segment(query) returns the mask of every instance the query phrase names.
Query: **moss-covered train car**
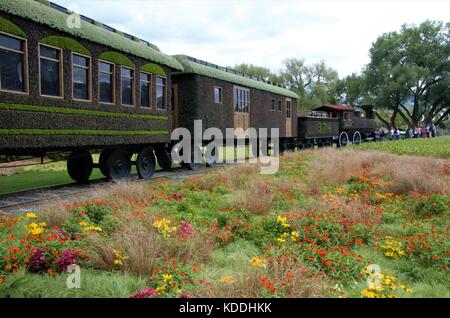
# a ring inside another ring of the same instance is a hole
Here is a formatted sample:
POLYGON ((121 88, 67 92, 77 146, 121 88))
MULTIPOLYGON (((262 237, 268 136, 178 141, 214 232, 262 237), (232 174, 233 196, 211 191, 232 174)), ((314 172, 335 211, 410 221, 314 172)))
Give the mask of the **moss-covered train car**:
POLYGON ((297 120, 297 124, 298 138, 297 142, 299 148, 308 148, 317 145, 331 145, 339 134, 339 120, 335 118, 326 117, 326 113, 322 112, 311 111, 307 113, 300 113, 297 120))
MULTIPOLYGON (((225 138, 227 128, 241 128, 245 131, 249 128, 267 128, 270 136, 270 128, 278 128, 281 142, 295 138, 297 133, 297 105, 298 95, 283 87, 260 80, 254 77, 187 56, 177 56, 178 61, 182 64, 184 71, 173 74, 174 94, 175 98, 174 107, 174 127, 185 127, 193 131, 194 120, 202 120, 202 130, 212 127, 220 128, 225 138)), ((244 138, 249 136, 244 134, 244 138)))
POLYGON ((162 167, 169 163, 160 150, 169 141, 172 126, 171 103, 171 72, 182 70, 182 66, 175 58, 161 53, 157 47, 139 39, 83 16, 72 15, 64 8, 45 1, 23 0, 1 0, 0 5, 0 154, 13 155, 42 155, 49 151, 61 150, 72 152, 68 160, 68 172, 75 181, 84 181, 88 179, 94 167, 98 166, 107 177, 114 179, 130 176, 131 154, 138 154, 136 163, 140 177, 150 177, 155 168, 154 149, 162 167), (90 152, 94 149, 102 150, 99 165, 94 165, 90 152))

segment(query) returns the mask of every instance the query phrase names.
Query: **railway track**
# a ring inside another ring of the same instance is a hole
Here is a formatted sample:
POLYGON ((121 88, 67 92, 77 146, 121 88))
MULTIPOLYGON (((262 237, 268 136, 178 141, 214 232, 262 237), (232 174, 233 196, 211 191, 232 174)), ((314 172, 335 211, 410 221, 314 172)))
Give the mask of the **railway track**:
POLYGON ((204 175, 210 168, 202 168, 198 170, 189 170, 181 168, 176 168, 169 171, 157 171, 151 179, 143 180, 138 178, 137 175, 133 175, 131 179, 117 183, 111 182, 105 179, 100 179, 92 181, 87 184, 76 184, 76 183, 30 190, 8 194, 0 195, 0 213, 21 214, 26 212, 43 210, 54 205, 64 203, 72 203, 81 200, 87 200, 96 198, 100 192, 117 184, 138 183, 146 182, 157 179, 168 178, 179 181, 194 176, 204 175))

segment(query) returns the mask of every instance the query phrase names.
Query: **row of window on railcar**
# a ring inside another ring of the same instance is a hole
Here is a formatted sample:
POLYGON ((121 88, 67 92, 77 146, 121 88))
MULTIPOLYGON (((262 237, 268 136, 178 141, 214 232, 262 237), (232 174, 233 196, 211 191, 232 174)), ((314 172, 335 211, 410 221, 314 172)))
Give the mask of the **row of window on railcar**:
MULTIPOLYGON (((15 93, 28 93, 28 78, 27 71, 28 65, 26 40, 4 34, 0 34, 0 90, 15 93)), ((63 98, 63 71, 62 58, 63 50, 39 43, 39 67, 40 95, 46 97, 63 98)), ((72 96, 73 100, 90 102, 92 98, 91 58, 77 53, 72 53, 72 96)), ((99 61, 99 102, 106 104, 115 104, 115 64, 104 61, 99 61)), ((134 106, 135 69, 121 66, 120 72, 121 90, 121 105, 134 106)), ((152 73, 139 72, 140 107, 152 107, 151 89, 152 73)), ((156 75, 156 109, 164 110, 166 101, 166 78, 156 75)))

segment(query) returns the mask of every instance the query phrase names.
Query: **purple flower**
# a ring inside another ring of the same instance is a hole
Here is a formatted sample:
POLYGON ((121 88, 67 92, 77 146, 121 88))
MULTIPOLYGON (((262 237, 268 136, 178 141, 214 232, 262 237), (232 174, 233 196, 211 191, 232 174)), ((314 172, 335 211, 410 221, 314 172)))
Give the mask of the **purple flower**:
POLYGON ((29 258, 28 267, 30 271, 35 272, 39 272, 47 270, 49 266, 45 257, 43 248, 37 248, 30 253, 29 258))
POLYGON ((68 249, 62 253, 60 257, 57 261, 58 265, 58 268, 62 271, 66 271, 68 266, 77 263, 77 260, 79 256, 79 254, 75 251, 68 249))

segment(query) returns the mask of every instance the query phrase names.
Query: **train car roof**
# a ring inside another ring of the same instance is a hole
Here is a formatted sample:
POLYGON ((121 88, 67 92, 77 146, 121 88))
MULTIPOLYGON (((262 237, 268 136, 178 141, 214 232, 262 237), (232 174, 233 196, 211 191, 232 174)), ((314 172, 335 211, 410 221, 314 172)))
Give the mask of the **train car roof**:
POLYGON ((258 80, 251 76, 226 68, 222 67, 184 55, 176 55, 177 60, 181 63, 184 69, 185 70, 181 73, 202 75, 210 78, 217 79, 243 86, 261 90, 284 96, 298 99, 299 97, 297 94, 284 87, 270 84, 261 80, 258 80))
POLYGON ((0 11, 4 12, 30 20, 36 23, 42 24, 74 36, 76 38, 80 38, 124 52, 171 68, 179 71, 183 70, 182 65, 173 57, 160 52, 156 46, 132 36, 121 32, 87 17, 81 15, 81 28, 71 28, 67 25, 67 21, 70 11, 65 8, 53 3, 43 0, 0 0, 0 11))
POLYGON ((322 105, 324 106, 320 106, 313 109, 315 111, 327 111, 331 110, 344 111, 353 111, 354 109, 353 107, 345 105, 322 105))

